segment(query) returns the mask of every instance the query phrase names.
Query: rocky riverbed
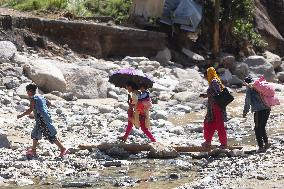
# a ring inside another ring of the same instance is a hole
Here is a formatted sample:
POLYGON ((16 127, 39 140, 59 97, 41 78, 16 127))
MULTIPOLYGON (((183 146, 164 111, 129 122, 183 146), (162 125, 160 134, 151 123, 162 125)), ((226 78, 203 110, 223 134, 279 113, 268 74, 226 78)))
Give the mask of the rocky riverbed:
MULTIPOLYGON (((74 151, 63 159, 57 157, 59 153, 55 146, 45 141, 40 142, 37 159, 29 160, 25 157, 25 151, 31 144, 30 134, 34 123, 33 118, 27 117, 17 120, 16 115, 28 108, 29 102, 25 93, 25 87, 27 83, 34 82, 40 87, 39 93, 43 93, 52 102, 53 106, 50 110, 55 125, 58 129, 60 139, 68 148, 75 149, 81 144, 94 144, 104 142, 117 142, 117 137, 123 134, 127 119, 127 92, 108 83, 108 77, 113 70, 125 67, 132 67, 140 69, 152 76, 155 81, 152 91, 154 106, 151 112, 151 118, 152 132, 159 142, 168 145, 200 145, 203 140, 202 129, 202 123, 205 113, 206 101, 198 96, 206 89, 207 83, 202 77, 202 70, 196 66, 190 68, 171 62, 162 63, 143 57, 127 57, 121 60, 102 60, 91 57, 83 58, 79 57, 66 47, 64 57, 58 57, 51 55, 44 55, 30 49, 25 52, 18 52, 16 47, 10 42, 0 42, 0 51, 0 148, 0 188, 14 187, 28 188, 32 185, 42 188, 77 187, 109 188, 124 187, 147 188, 272 188, 283 188, 284 167, 283 158, 284 115, 283 110, 284 104, 284 85, 274 83, 277 94, 283 104, 273 108, 267 127, 272 146, 265 154, 255 154, 255 146, 252 115, 245 119, 241 117, 244 100, 244 88, 237 88, 244 76, 250 73, 255 76, 265 73, 269 81, 280 82, 284 64, 276 55, 258 56, 249 57, 242 62, 236 62, 233 56, 229 55, 224 56, 221 61, 225 68, 219 70, 223 79, 230 87, 236 99, 227 109, 230 119, 226 124, 230 145, 243 145, 245 150, 217 151, 209 153, 180 153, 176 159, 151 159, 146 152, 133 154, 118 148, 114 148, 104 152, 94 149, 90 151, 84 150, 74 151)), ((140 130, 134 129, 127 142, 145 144, 149 142, 140 130)), ((216 136, 213 143, 218 144, 216 136)))

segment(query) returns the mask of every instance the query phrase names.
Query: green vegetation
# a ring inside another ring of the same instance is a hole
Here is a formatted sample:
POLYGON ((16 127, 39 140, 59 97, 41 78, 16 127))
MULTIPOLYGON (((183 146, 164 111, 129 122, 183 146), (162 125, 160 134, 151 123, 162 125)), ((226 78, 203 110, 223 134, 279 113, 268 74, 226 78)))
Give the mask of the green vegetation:
POLYGON ((123 22, 123 21, 127 20, 131 4, 131 0, 0 0, 0 6, 11 7, 22 11, 45 10, 53 11, 62 10, 67 11, 71 13, 76 16, 108 16, 112 17, 119 23, 123 22))
POLYGON ((254 47, 258 48, 262 48, 266 46, 267 44, 261 37, 261 35, 256 31, 255 30, 253 24, 253 16, 252 12, 253 10, 253 0, 223 0, 222 3, 221 20, 221 24, 228 25, 229 25, 230 31, 238 40, 243 41, 249 41, 254 47))

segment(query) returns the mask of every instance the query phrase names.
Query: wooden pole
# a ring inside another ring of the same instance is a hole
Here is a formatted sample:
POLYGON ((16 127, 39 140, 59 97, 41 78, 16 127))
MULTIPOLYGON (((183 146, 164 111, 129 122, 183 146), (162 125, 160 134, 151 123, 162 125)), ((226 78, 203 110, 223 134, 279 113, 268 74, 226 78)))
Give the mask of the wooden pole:
POLYGON ((214 7, 214 21, 213 26, 214 24, 213 31, 213 43, 212 54, 215 59, 219 54, 220 49, 219 44, 220 44, 219 39, 219 25, 220 9, 220 0, 215 0, 214 7))
MULTIPOLYGON (((93 145, 80 145, 77 147, 81 150, 88 150, 97 148, 98 149, 102 151, 105 151, 114 147, 117 147, 122 148, 127 151, 132 152, 150 151, 151 147, 151 145, 147 144, 142 145, 140 144, 131 144, 121 143, 117 144, 111 143, 101 143, 103 144, 93 145)), ((217 146, 213 146, 210 148, 206 148, 199 146, 171 146, 178 152, 207 152, 217 148, 217 146)), ((229 146, 228 148, 229 150, 238 149, 242 149, 242 147, 240 146, 229 146)))

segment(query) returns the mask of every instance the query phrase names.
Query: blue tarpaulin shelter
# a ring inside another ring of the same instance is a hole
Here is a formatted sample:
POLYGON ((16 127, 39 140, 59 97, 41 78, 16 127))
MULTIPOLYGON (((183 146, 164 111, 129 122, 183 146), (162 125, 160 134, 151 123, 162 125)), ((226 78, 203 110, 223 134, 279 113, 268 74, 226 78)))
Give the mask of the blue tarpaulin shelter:
POLYGON ((168 24, 168 25, 179 24, 181 25, 181 29, 193 32, 195 32, 202 18, 202 6, 193 0, 165 0, 165 1, 162 18, 160 20, 161 23, 168 24))

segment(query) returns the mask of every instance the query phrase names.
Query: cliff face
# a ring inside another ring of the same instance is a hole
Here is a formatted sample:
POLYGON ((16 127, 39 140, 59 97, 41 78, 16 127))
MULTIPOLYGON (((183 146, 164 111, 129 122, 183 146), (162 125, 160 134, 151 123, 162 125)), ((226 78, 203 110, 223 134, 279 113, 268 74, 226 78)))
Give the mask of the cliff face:
POLYGON ((254 14, 255 22, 256 27, 260 33, 268 43, 268 50, 281 55, 284 56, 284 37, 283 39, 284 33, 284 1, 282 0, 254 0, 255 4, 254 14))

